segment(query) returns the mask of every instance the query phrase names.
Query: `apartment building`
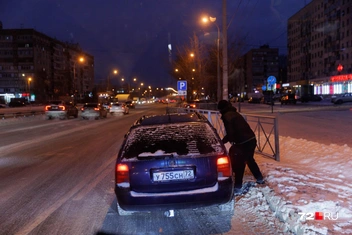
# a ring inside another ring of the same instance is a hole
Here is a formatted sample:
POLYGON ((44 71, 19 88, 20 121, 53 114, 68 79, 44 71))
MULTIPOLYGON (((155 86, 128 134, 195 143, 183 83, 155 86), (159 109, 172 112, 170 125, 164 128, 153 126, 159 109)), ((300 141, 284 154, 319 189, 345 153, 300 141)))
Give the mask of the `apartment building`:
POLYGON ((245 91, 248 93, 252 93, 256 91, 259 91, 276 89, 276 86, 272 87, 267 85, 267 80, 269 76, 274 76, 279 83, 279 52, 278 48, 271 48, 267 45, 264 45, 259 48, 252 49, 246 53, 243 57, 245 78, 247 90, 245 91))
POLYGON ((62 97, 71 97, 77 100, 82 99, 92 90, 94 83, 94 57, 83 51, 78 45, 59 41, 33 29, 3 29, 1 22, 0 23, 0 98, 7 103, 13 98, 25 98, 31 101, 45 102, 45 101, 62 97), (81 62, 78 58, 82 58, 81 62))
POLYGON ((288 81, 291 86, 296 87, 299 94, 306 93, 311 93, 325 95, 331 95, 352 92, 352 0, 313 0, 298 12, 288 19, 288 81))

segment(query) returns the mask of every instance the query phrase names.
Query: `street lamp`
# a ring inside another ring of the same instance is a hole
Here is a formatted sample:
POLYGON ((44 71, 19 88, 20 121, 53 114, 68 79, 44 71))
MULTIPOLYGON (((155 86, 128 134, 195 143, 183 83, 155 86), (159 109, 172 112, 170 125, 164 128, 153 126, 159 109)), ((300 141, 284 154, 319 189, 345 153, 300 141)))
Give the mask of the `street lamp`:
MULTIPOLYGON (((107 92, 111 91, 110 90, 110 78, 111 74, 109 73, 108 77, 107 88, 107 92)), ((114 69, 116 70, 113 70, 113 74, 116 75, 118 74, 118 70, 114 69)))
POLYGON ((214 24, 217 28, 218 32, 217 37, 217 99, 218 101, 221 100, 221 88, 220 71, 220 29, 217 23, 215 23, 216 21, 216 17, 205 17, 201 20, 205 23, 210 22, 214 23, 214 24))
POLYGON ((28 95, 28 100, 30 103, 31 99, 31 94, 30 96, 31 88, 30 87, 32 79, 30 76, 28 79, 28 90, 29 88, 28 95))
POLYGON ((76 102, 76 97, 77 87, 78 87, 80 92, 79 91, 80 98, 81 96, 81 92, 82 88, 81 85, 78 86, 78 82, 76 80, 76 64, 77 62, 82 63, 84 62, 84 57, 79 57, 77 61, 75 59, 73 66, 73 71, 74 77, 73 75, 74 85, 74 94, 75 104, 76 102))

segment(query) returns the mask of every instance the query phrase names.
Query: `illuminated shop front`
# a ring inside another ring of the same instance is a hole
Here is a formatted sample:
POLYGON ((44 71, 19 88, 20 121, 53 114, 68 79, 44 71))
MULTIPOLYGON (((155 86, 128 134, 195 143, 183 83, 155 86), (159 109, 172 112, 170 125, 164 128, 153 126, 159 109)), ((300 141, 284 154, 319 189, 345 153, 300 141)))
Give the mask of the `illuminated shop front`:
POLYGON ((339 75, 331 76, 327 82, 323 82, 319 83, 318 82, 314 83, 314 94, 321 95, 331 95, 348 93, 352 93, 352 74, 347 74, 343 75, 339 75))

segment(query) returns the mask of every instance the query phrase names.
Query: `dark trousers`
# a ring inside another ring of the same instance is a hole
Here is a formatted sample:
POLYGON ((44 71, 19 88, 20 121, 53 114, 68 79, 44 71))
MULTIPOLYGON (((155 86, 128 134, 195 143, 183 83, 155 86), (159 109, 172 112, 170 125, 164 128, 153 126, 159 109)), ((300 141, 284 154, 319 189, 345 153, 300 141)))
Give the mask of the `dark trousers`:
POLYGON ((262 174, 254 158, 254 153, 256 146, 256 139, 254 139, 242 144, 235 145, 237 144, 235 144, 230 147, 229 151, 230 159, 231 157, 232 168, 235 175, 235 187, 238 188, 242 187, 242 183, 246 164, 255 178, 258 180, 263 178, 262 174))

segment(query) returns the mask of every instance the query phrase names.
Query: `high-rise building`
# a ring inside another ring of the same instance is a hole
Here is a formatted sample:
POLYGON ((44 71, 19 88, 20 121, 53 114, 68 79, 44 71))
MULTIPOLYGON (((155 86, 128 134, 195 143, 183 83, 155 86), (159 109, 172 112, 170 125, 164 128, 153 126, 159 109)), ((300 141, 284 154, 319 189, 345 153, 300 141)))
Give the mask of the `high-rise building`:
POLYGON ((279 75, 279 52, 278 48, 271 48, 267 45, 264 45, 259 48, 252 49, 243 56, 244 60, 245 86, 247 87, 246 92, 251 93, 258 91, 262 92, 263 85, 266 89, 274 89, 277 87, 267 87, 267 80, 269 76, 273 76, 278 79, 279 75))
POLYGON ((70 97, 76 100, 81 99, 92 91, 94 83, 94 57, 81 49, 78 44, 72 44, 59 41, 48 36, 33 29, 3 29, 0 23, 0 95, 7 103, 12 98, 26 98, 30 101, 44 101, 66 97, 70 97))
POLYGON ((329 95, 352 92, 352 0, 313 0, 298 12, 288 19, 288 81, 291 86, 295 86, 300 94, 312 93, 325 95, 329 95))

